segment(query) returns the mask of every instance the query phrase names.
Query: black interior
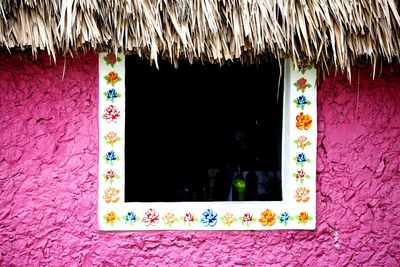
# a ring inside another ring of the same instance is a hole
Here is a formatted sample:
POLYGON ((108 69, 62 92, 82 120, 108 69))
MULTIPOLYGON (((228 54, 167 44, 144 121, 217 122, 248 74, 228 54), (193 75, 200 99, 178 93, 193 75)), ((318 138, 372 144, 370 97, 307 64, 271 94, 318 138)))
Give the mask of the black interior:
MULTIPOLYGON (((281 200, 281 180, 280 173, 282 121, 282 96, 277 100, 279 69, 277 62, 267 62, 257 65, 244 66, 240 63, 230 63, 223 66, 197 63, 193 65, 182 61, 177 70, 168 62, 159 60, 159 71, 144 60, 136 56, 126 56, 126 93, 125 202, 210 201, 227 201, 234 200, 231 191, 233 178, 239 166, 244 173, 249 171, 263 174, 264 178, 256 182, 261 191, 247 194, 245 200, 281 200)), ((254 188, 246 177, 246 189, 254 188)))

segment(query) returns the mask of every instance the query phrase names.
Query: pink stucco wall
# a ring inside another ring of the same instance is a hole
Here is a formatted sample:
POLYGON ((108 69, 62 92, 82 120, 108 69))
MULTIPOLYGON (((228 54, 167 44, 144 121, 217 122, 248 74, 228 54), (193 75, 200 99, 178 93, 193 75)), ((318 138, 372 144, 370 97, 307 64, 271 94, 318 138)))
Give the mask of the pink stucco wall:
POLYGON ((359 100, 357 113, 357 70, 353 71, 353 83, 351 87, 344 76, 327 79, 320 86, 318 99, 319 143, 318 150, 317 213, 318 226, 316 231, 214 232, 154 232, 100 233, 97 228, 96 212, 97 208, 97 55, 90 54, 67 59, 66 78, 62 80, 63 64, 61 58, 56 66, 50 65, 47 56, 35 62, 15 56, 2 58, 0 64, 0 266, 80 266, 99 265, 108 266, 139 265, 266 265, 339 266, 348 264, 398 266, 400 262, 400 118, 400 67, 387 68, 374 82, 370 77, 371 68, 360 70, 359 100))

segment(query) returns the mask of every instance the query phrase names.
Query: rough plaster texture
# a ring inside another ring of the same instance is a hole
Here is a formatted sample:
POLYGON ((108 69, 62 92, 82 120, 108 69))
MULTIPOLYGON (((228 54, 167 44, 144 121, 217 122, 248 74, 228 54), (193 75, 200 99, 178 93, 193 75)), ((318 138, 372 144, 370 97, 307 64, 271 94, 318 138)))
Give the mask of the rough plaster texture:
POLYGON ((359 99, 357 106, 357 70, 353 71, 353 83, 351 87, 344 76, 326 79, 320 86, 318 98, 319 128, 317 199, 317 231, 215 232, 156 232, 100 233, 97 228, 96 212, 97 208, 97 55, 90 54, 67 60, 65 79, 62 80, 63 63, 61 58, 56 66, 51 66, 46 56, 35 62, 17 57, 3 57, 0 63, 0 250, 0 265, 5 266, 73 266, 176 265, 200 265, 204 266, 225 265, 266 265, 341 266, 345 265, 396 266, 400 265, 400 176, 400 68, 385 69, 382 75, 373 82, 370 77, 371 69, 361 69, 360 74, 359 99))

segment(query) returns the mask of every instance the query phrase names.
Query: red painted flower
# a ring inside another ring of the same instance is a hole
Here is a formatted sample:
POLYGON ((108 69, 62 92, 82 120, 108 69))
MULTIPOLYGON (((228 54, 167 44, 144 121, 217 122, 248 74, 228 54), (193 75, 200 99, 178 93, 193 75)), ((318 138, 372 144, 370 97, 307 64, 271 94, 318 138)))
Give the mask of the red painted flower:
POLYGON ((113 65, 117 62, 117 57, 116 59, 115 53, 111 52, 112 53, 108 53, 107 56, 107 60, 108 64, 113 65))
POLYGON ((243 216, 243 222, 248 223, 252 222, 253 218, 253 216, 251 214, 247 213, 246 212, 243 216))
POLYGON ((116 107, 112 105, 111 105, 107 107, 104 112, 103 117, 108 122, 117 120, 117 119, 120 115, 120 111, 118 111, 116 107))
POLYGON ((302 111, 300 114, 296 116, 296 127, 300 130, 307 130, 311 128, 312 124, 312 117, 310 115, 304 114, 302 111))
POLYGON ((151 208, 145 212, 144 217, 142 220, 143 223, 147 226, 154 226, 158 223, 159 219, 159 214, 155 210, 151 208))
POLYGON ((301 79, 297 80, 298 89, 301 90, 303 90, 307 88, 307 79, 303 78, 299 78, 301 79))
POLYGON ((294 196, 297 202, 307 202, 310 198, 309 199, 308 195, 310 191, 310 190, 304 187, 300 187, 295 191, 295 195, 294 196))
POLYGON ((106 180, 113 180, 115 177, 115 172, 113 170, 109 170, 109 172, 108 170, 105 176, 106 180))
POLYGON ((186 223, 190 223, 194 222, 194 215, 191 213, 186 213, 184 217, 184 222, 186 223))

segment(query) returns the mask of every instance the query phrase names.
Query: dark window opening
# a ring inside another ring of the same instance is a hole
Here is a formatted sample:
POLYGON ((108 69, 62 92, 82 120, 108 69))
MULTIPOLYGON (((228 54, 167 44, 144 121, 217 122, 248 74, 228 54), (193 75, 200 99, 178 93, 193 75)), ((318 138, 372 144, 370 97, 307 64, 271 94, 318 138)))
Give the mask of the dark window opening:
POLYGON ((159 61, 159 71, 137 56, 126 56, 126 81, 125 202, 211 201, 259 201, 282 200, 281 178, 282 91, 281 85, 278 102, 277 97, 279 73, 278 62, 268 62, 257 65, 244 66, 240 63, 233 63, 222 66, 197 63, 193 65, 182 62, 178 69, 174 69, 169 62, 159 61))

